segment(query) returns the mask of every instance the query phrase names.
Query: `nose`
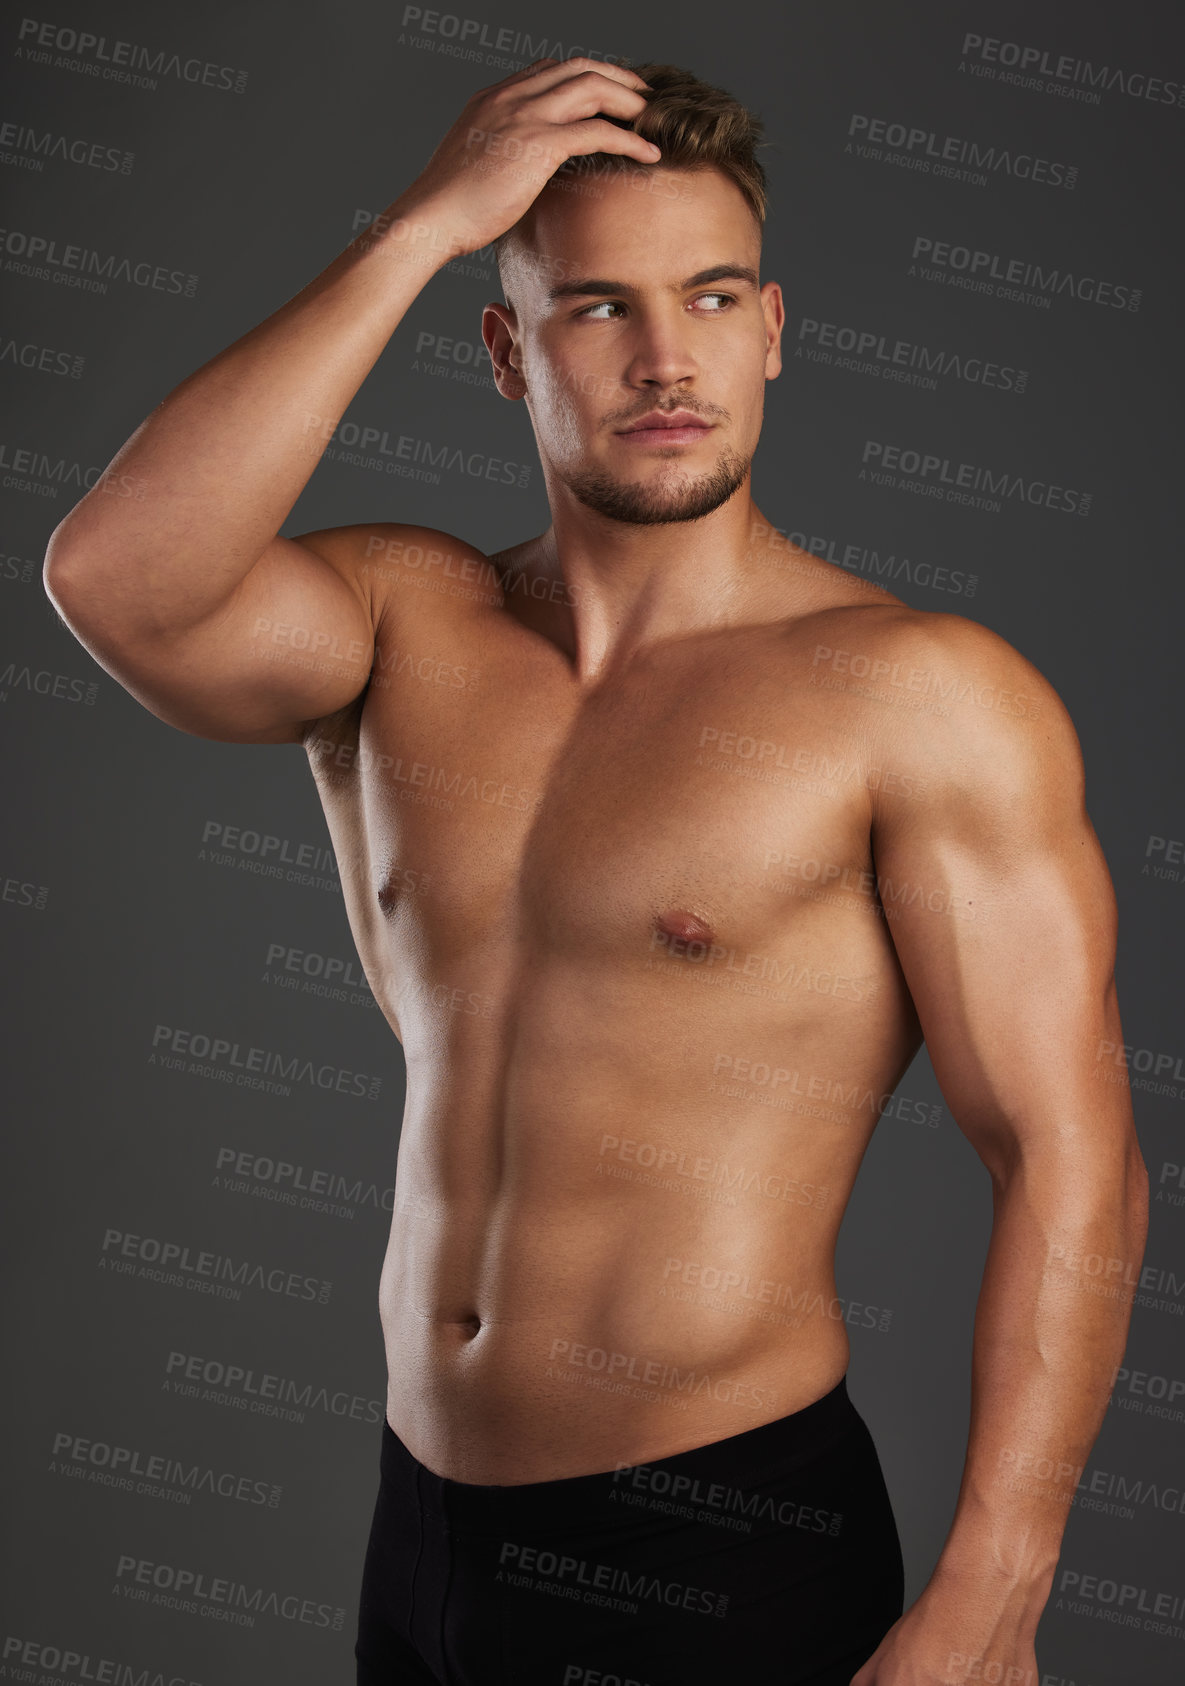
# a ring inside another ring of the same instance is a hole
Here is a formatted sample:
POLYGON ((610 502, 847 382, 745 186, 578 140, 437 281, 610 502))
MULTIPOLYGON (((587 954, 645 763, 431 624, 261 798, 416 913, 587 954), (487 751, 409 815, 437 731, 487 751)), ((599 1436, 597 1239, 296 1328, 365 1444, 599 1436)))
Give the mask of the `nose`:
POLYGON ((664 312, 650 311, 636 315, 624 378, 634 388, 673 388, 695 377, 700 371, 691 347, 687 326, 679 315, 671 317, 664 312))

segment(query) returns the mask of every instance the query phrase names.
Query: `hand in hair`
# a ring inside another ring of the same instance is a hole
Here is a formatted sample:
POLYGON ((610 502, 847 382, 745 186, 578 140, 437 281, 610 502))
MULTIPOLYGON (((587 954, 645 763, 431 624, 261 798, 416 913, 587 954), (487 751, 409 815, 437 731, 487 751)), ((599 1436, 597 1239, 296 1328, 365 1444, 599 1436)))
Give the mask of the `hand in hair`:
POLYGON ((646 84, 636 72, 616 64, 577 57, 564 62, 546 57, 470 98, 457 121, 440 142, 410 192, 424 200, 424 212, 460 255, 491 243, 522 216, 550 178, 569 158, 596 153, 620 154, 646 165, 659 161, 659 148, 621 124, 633 120, 646 106, 646 84))

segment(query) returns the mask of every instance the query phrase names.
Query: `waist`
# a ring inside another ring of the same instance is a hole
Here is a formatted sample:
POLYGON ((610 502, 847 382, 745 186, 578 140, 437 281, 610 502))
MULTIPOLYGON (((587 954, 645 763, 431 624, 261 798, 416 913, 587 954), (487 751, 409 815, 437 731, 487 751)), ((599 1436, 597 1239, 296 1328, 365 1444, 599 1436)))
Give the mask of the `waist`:
POLYGON ((494 1485, 583 1475, 619 1462, 639 1462, 733 1435, 797 1413, 834 1387, 846 1370, 850 1352, 841 1301, 830 1315, 820 1294, 821 1309, 789 1330, 779 1313, 770 1323, 724 1315, 709 1328, 674 1316, 606 1319, 597 1313, 481 1323, 476 1319, 443 1322, 427 1318, 404 1302, 388 1305, 383 1316, 389 1370, 387 1419, 426 1467, 459 1480, 494 1485))
MULTIPOLYGON (((471 1482, 440 1474, 421 1461, 386 1420, 382 1430, 381 1468, 384 1481, 419 1505, 426 1500, 448 1527, 504 1535, 508 1529, 548 1527, 561 1515, 566 1524, 617 1526, 626 1510, 640 1507, 665 1511, 700 1508, 707 1514, 759 1516, 763 1508, 755 1494, 777 1492, 783 1495, 797 1482, 804 1493, 817 1491, 813 1475, 821 1459, 831 1458, 846 1441, 866 1441, 868 1429, 849 1397, 845 1372, 825 1393, 803 1406, 778 1418, 675 1453, 636 1463, 610 1458, 590 1473, 519 1482, 471 1482)), ((788 1518, 782 1514, 769 1518, 784 1526, 788 1518)), ((817 1525, 814 1518, 797 1525, 817 1525)))

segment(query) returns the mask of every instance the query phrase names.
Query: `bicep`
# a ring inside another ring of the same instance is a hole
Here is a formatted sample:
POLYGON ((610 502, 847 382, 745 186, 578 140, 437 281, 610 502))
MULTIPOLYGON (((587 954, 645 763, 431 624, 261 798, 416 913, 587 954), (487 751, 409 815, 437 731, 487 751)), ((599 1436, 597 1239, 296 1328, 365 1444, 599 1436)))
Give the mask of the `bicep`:
POLYGON ((370 596, 352 561, 357 542, 347 528, 273 539, 227 601, 193 625, 140 640, 113 639, 106 649, 102 633, 84 639, 96 659, 139 701, 165 722, 195 735, 231 742, 300 742, 307 723, 350 703, 365 687, 374 657, 374 629, 370 596))
POLYGON ((1078 743, 1066 719, 1053 718, 1041 733, 1031 721, 992 731, 991 755, 959 759, 956 771, 929 781, 927 801, 885 803, 873 829, 874 858, 887 925, 920 1019, 936 1076, 958 1122, 993 1173, 1003 1169, 1017 1151, 1074 1131, 1117 1142, 1130 1126, 1130 1107, 1124 1086, 1108 1083, 1104 1047, 1122 1044, 1114 986, 1115 902, 1108 869, 1085 807, 1078 743))

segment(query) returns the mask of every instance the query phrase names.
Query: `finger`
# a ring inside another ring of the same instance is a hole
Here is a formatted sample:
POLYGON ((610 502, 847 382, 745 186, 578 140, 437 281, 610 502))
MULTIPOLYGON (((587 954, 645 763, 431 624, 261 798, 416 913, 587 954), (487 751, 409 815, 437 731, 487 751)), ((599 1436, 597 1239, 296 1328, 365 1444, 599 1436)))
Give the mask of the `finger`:
POLYGON ((642 163, 653 164, 659 161, 660 154, 650 143, 635 133, 606 120, 594 118, 561 126, 562 133, 560 137, 569 157, 581 156, 599 152, 605 152, 630 156, 642 163))
POLYGON ((647 101, 642 92, 590 70, 526 97, 525 105, 532 118, 553 122, 568 122, 602 113, 630 120, 637 118, 646 107, 647 101))
POLYGON ((584 57, 574 57, 563 61, 552 58, 541 59, 494 86, 500 88, 529 80, 543 91, 575 76, 591 71, 631 88, 645 90, 650 86, 634 71, 627 67, 584 57))

